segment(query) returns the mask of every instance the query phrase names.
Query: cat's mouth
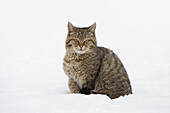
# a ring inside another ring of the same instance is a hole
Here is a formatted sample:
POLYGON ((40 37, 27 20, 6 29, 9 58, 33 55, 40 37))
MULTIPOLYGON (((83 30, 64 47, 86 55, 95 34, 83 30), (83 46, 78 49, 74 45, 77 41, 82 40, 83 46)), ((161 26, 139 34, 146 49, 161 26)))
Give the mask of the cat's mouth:
POLYGON ((74 48, 74 51, 79 54, 84 54, 87 50, 80 49, 78 50, 74 48))

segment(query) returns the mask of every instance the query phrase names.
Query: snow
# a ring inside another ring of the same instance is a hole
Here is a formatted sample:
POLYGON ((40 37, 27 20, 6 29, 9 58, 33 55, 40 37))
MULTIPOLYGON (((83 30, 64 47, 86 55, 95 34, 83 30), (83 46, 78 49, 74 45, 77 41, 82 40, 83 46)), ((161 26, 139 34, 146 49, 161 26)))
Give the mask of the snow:
POLYGON ((18 0, 14 1, 0 1, 0 113, 84 113, 113 113, 111 112, 120 113, 147 113, 151 112, 156 113, 169 113, 170 111, 170 59, 170 47, 169 43, 170 39, 170 14, 170 2, 167 0, 151 0, 135 1, 131 0, 125 1, 118 1, 108 0, 102 1, 92 0, 81 1, 75 0, 70 1, 68 0, 58 1, 54 0, 44 1, 37 0, 21 1, 18 0), (91 95, 71 94, 67 86, 68 79, 62 69, 62 62, 65 52, 65 41, 67 33, 67 23, 69 20, 74 25, 80 27, 89 26, 96 21, 97 23, 97 29, 96 33, 98 45, 112 49, 120 57, 128 72, 132 84, 133 94, 128 96, 117 98, 119 99, 110 100, 106 95, 91 95))

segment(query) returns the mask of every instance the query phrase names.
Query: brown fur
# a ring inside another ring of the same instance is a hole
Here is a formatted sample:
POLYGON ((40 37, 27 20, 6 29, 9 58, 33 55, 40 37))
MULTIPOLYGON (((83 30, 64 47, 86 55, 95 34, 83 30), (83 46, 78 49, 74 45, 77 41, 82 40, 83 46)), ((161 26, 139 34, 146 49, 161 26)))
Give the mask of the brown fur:
POLYGON ((73 93, 79 93, 88 94, 93 93, 100 94, 104 94, 108 95, 111 99, 117 98, 120 96, 129 95, 127 94, 132 94, 132 91, 129 79, 126 71, 123 65, 117 55, 110 50, 106 48, 102 47, 98 47, 95 35, 96 22, 91 27, 81 28, 74 27, 69 21, 68 26, 68 34, 66 42, 66 54, 64 58, 63 65, 63 67, 64 71, 69 78, 69 88, 72 94, 73 93))

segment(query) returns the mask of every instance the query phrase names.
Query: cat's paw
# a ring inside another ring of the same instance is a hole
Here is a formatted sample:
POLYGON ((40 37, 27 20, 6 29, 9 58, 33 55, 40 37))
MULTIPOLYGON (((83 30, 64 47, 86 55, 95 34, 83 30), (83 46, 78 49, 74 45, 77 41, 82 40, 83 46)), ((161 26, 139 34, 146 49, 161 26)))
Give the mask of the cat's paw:
POLYGON ((79 93, 79 89, 75 89, 73 90, 72 88, 71 93, 79 93))

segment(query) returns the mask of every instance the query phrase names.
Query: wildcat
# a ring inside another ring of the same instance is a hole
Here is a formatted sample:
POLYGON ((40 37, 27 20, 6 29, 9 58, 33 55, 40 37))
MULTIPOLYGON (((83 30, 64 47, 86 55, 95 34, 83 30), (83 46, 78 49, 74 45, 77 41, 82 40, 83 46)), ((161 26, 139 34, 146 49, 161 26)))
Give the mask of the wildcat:
POLYGON ((95 23, 89 27, 80 28, 73 26, 69 21, 68 24, 68 33, 65 46, 66 50, 66 54, 63 60, 63 68, 65 73, 69 78, 69 80, 68 85, 71 92, 71 93, 94 94, 103 94, 107 95, 112 99, 120 97, 125 95, 132 94, 132 91, 129 78, 128 77, 127 73, 123 65, 118 57, 114 52, 109 49, 103 47, 99 47, 98 48, 95 34, 96 24, 97 23, 95 23))

